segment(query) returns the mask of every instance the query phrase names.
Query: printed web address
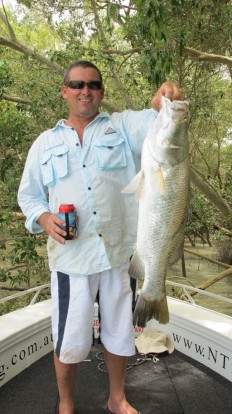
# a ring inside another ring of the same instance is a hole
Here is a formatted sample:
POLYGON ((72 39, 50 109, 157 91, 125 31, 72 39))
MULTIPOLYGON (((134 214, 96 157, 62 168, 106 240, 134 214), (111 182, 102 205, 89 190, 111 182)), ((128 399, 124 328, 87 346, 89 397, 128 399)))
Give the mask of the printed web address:
POLYGON ((9 362, 8 363, 0 364, 0 382, 4 380, 6 376, 7 372, 8 369, 15 366, 32 355, 36 353, 41 349, 49 345, 53 342, 52 335, 52 334, 43 337, 41 344, 36 341, 33 343, 29 345, 24 348, 20 349, 9 358, 9 362))
POLYGON ((202 358, 206 358, 210 361, 216 364, 220 364, 223 369, 229 369, 230 359, 230 357, 219 351, 214 349, 214 351, 209 345, 205 347, 204 345, 204 347, 177 334, 173 333, 173 335, 174 343, 178 343, 178 344, 182 345, 189 350, 190 350, 196 354, 200 355, 202 358))

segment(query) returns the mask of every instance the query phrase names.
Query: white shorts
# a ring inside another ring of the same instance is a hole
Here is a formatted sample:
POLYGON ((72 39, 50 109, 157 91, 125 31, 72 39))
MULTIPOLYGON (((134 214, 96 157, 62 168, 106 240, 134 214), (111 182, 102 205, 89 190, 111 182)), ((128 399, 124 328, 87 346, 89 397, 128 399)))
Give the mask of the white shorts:
POLYGON ((107 351, 117 355, 130 356, 135 353, 134 333, 132 318, 132 294, 128 272, 128 263, 116 268, 107 270, 100 273, 89 275, 69 275, 59 272, 53 271, 51 275, 52 315, 52 327, 54 346, 55 352, 61 362, 66 363, 77 363, 83 361, 88 355, 91 347, 93 336, 93 327, 94 304, 98 290, 99 290, 101 342, 102 342, 107 351))

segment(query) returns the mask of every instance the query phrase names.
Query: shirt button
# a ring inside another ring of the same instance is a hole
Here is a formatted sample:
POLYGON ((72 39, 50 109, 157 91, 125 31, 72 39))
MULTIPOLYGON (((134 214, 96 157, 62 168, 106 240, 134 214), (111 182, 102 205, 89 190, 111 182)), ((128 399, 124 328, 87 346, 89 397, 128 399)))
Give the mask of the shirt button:
POLYGON ((99 234, 99 237, 102 237, 102 234, 99 234))
POLYGON ((95 210, 93 213, 95 216, 97 214, 95 210))
POLYGON ((88 187, 88 190, 91 190, 91 187, 88 187))
POLYGON ((76 146, 79 146, 79 143, 76 143, 76 146))
POLYGON ((84 169, 86 166, 84 163, 83 165, 84 169))

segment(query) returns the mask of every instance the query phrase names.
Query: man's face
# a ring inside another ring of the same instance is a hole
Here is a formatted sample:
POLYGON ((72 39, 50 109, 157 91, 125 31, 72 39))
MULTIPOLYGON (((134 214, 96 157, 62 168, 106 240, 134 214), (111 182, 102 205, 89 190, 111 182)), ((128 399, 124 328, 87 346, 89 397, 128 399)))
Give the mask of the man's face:
MULTIPOLYGON (((70 115, 78 118, 82 118, 92 120, 96 116, 99 111, 99 107, 104 95, 104 90, 103 86, 100 90, 94 90, 90 89, 86 84, 83 89, 73 89, 67 86, 63 85, 62 88, 62 93, 63 97, 67 102, 68 107, 70 112, 70 115)), ((89 67, 85 68, 81 67, 77 67, 70 70, 69 81, 82 81, 86 82, 95 81, 99 81, 99 75, 97 71, 93 68, 89 67)))

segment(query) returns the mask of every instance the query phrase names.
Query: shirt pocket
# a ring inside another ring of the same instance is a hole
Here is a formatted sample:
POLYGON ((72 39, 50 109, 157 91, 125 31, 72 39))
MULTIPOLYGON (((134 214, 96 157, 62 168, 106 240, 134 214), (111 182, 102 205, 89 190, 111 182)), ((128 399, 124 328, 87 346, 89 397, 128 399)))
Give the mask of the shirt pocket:
POLYGON ((41 167, 42 171, 43 183, 46 186, 52 186, 55 184, 56 180, 62 178, 66 176, 68 172, 68 152, 69 150, 67 146, 63 144, 59 144, 44 150, 42 154, 41 161, 41 167))
POLYGON ((126 161, 125 146, 125 142, 123 138, 119 136, 109 137, 104 137, 98 140, 94 144, 94 148, 95 162, 98 168, 103 171, 111 171, 125 167, 127 165, 126 161))

